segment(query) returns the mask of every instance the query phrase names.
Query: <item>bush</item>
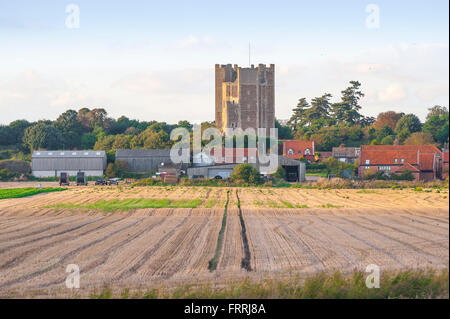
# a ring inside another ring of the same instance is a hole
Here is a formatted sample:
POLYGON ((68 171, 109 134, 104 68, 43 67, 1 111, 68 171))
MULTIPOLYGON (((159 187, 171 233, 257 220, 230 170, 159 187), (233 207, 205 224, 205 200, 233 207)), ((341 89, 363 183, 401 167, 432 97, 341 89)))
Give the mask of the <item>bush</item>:
POLYGON ((327 165, 324 163, 307 163, 306 165, 306 169, 309 170, 320 170, 327 169, 327 165))
POLYGON ((239 164, 234 168, 234 172, 231 174, 230 179, 235 183, 239 185, 244 184, 258 184, 261 182, 261 178, 259 173, 257 169, 250 164, 246 163, 242 163, 244 164, 239 164))
POLYGON ((132 184, 133 188, 135 186, 160 186, 164 185, 164 182, 160 179, 148 178, 144 178, 132 184))
POLYGON ((20 177, 18 176, 23 175, 18 172, 12 172, 5 168, 4 169, 0 169, 0 180, 3 181, 7 181, 18 177, 20 177))
POLYGON ((129 170, 129 167, 126 161, 123 161, 119 160, 114 163, 109 163, 105 172, 106 177, 126 177, 127 174, 129 170))
POLYGON ((271 177, 275 179, 281 179, 285 180, 286 178, 286 171, 282 166, 278 166, 278 167, 275 173, 271 174, 271 177))
POLYGON ((409 170, 405 170, 400 174, 392 174, 390 177, 390 179, 395 180, 399 180, 412 181, 414 180, 414 176, 413 176, 412 172, 408 171, 409 170))

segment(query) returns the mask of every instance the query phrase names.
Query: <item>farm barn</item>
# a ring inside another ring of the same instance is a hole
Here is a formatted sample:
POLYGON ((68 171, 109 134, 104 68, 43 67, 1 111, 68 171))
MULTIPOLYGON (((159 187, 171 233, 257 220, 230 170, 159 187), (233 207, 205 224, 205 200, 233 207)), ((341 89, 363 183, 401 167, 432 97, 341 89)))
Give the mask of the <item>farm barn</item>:
POLYGON ((36 177, 49 177, 58 176, 62 172, 67 172, 69 176, 73 176, 77 174, 77 172, 84 172, 86 176, 102 176, 106 168, 107 160, 105 151, 95 151, 78 150, 74 151, 34 151, 32 157, 32 174, 36 177))
POLYGON ((153 171, 157 171, 162 162, 166 164, 171 163, 170 156, 170 150, 166 149, 117 149, 115 159, 117 161, 121 160, 127 162, 130 172, 137 173, 147 173, 153 171))
MULTIPOLYGON (((239 163, 231 163, 227 164, 222 164, 199 166, 195 167, 191 167, 187 169, 187 175, 191 178, 215 178, 220 176, 222 178, 229 178, 235 167, 239 163)), ((286 170, 287 180, 291 182, 301 182, 305 181, 305 175, 306 167, 305 163, 282 156, 278 156, 278 165, 283 167, 286 170)), ((257 163, 251 164, 256 167, 261 174, 267 174, 264 165, 261 165, 257 160, 257 163)))

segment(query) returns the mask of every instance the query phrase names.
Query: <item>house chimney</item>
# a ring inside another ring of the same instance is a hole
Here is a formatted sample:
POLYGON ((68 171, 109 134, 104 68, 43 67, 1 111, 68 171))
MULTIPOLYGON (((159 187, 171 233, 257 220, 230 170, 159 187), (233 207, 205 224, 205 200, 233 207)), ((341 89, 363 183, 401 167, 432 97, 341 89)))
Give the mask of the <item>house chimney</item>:
POLYGON ((398 146, 399 144, 399 140, 398 135, 397 135, 394 140, 393 145, 394 145, 398 146))

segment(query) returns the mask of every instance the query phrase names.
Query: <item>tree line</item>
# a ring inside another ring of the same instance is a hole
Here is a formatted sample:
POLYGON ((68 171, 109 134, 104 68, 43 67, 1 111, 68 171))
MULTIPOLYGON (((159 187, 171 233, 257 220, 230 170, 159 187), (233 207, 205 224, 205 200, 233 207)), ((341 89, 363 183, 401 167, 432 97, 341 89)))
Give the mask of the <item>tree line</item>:
MULTIPOLYGON (((282 125, 276 120, 276 126, 279 130, 279 139, 314 140, 318 151, 330 151, 334 147, 344 144, 348 146, 359 146, 365 144, 393 144, 397 136, 400 144, 435 144, 441 147, 448 147, 449 131, 449 112, 447 108, 439 105, 431 107, 424 123, 414 114, 399 113, 392 111, 382 112, 375 118, 362 116, 360 100, 364 95, 360 88, 361 84, 357 81, 351 81, 349 87, 342 91, 339 102, 331 103, 331 94, 327 93, 310 101, 305 98, 300 98, 286 124, 282 125)), ((53 121, 47 120, 32 122, 25 120, 17 120, 7 125, 0 125, 0 149, 10 149, 27 154, 37 149, 88 149, 105 150, 111 154, 117 149, 137 148, 158 149, 169 149, 173 144, 170 138, 170 131, 177 127, 184 127, 191 131, 193 125, 187 121, 180 121, 176 124, 154 121, 141 121, 122 116, 116 119, 110 117, 104 108, 82 108, 77 111, 70 108, 53 121)), ((214 126, 214 122, 202 122, 202 129, 214 126)))
POLYGON ((331 103, 332 94, 327 93, 308 102, 306 98, 300 98, 297 105, 292 111, 292 115, 285 126, 277 125, 281 128, 282 138, 292 138, 300 140, 314 140, 318 151, 328 151, 342 144, 349 146, 356 146, 371 144, 379 144, 392 145, 397 137, 400 144, 434 144, 441 147, 448 147, 449 133, 449 113, 448 108, 437 105, 429 108, 427 118, 423 124, 415 114, 398 113, 393 111, 382 112, 376 118, 363 116, 360 112, 361 108, 360 99, 365 95, 360 89, 361 84, 357 81, 351 81, 350 86, 341 92, 340 102, 331 103))

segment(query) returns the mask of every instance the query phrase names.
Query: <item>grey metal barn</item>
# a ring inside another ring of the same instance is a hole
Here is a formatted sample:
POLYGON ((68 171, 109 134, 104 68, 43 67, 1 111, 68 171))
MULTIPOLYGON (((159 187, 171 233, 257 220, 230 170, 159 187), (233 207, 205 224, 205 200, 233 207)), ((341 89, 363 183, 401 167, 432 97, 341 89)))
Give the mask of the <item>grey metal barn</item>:
MULTIPOLYGON (((230 163, 228 164, 210 165, 191 167, 187 168, 187 175, 191 178, 213 178, 218 177, 225 178, 229 178, 233 171, 235 166, 239 163, 230 163)), ((287 181, 292 182, 304 182, 306 179, 306 164, 300 161, 281 156, 278 156, 278 165, 283 167, 286 171, 286 177, 287 181)), ((261 174, 267 174, 268 166, 261 164, 258 159, 257 163, 251 163, 261 174)))
POLYGON ((62 172, 66 172, 71 176, 75 176, 79 171, 84 172, 86 176, 103 176, 107 164, 106 151, 90 151, 84 150, 64 151, 60 150, 58 151, 34 151, 32 157, 32 174, 36 177, 47 177, 58 176, 62 172))
POLYGON ((170 159, 170 150, 164 149, 117 149, 115 159, 117 161, 121 160, 127 162, 130 172, 139 173, 147 173, 153 171, 157 171, 160 164, 163 163, 167 164, 172 163, 170 159))

